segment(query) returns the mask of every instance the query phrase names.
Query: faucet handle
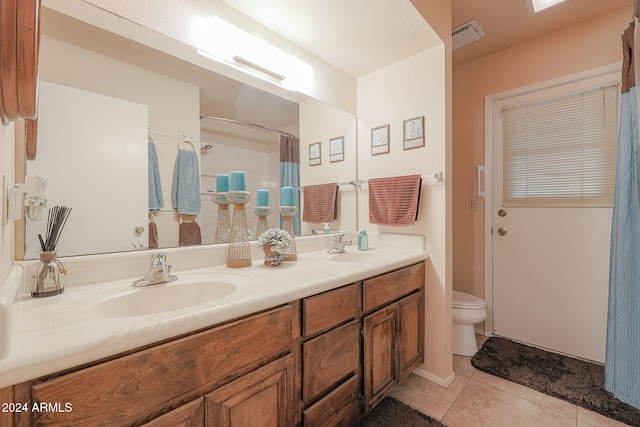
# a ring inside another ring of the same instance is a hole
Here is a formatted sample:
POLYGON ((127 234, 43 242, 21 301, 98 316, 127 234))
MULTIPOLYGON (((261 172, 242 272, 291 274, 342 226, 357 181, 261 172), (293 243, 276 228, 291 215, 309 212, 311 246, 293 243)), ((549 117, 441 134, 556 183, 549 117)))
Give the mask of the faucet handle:
POLYGON ((152 266, 164 265, 166 262, 166 252, 156 252, 158 253, 153 253, 151 256, 151 266, 154 267, 152 266))

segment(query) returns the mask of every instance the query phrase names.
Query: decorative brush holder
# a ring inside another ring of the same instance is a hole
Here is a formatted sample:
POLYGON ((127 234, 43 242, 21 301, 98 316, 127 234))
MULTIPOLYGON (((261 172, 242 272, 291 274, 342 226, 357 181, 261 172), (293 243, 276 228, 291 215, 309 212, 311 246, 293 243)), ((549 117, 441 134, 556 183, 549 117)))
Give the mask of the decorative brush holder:
POLYGON ((226 193, 226 197, 228 202, 234 205, 234 209, 229 240, 229 248, 227 262, 227 266, 231 268, 237 268, 248 267, 252 265, 247 222, 246 216, 245 205, 251 198, 250 192, 244 191, 231 191, 226 193))
POLYGON ((261 236, 268 228, 269 230, 267 217, 271 212, 271 207, 258 206, 260 207, 255 207, 254 211, 258 219, 257 227, 256 236, 261 236))
POLYGON ((63 281, 67 271, 63 265, 57 258, 56 252, 42 252, 40 255, 40 261, 35 267, 33 271, 33 275, 35 279, 35 284, 31 294, 35 298, 46 297, 62 294, 64 290, 63 281))
POLYGON ((282 255, 284 261, 297 261, 297 253, 295 241, 295 235, 293 222, 293 218, 297 211, 297 206, 280 206, 280 214, 283 216, 282 229, 290 234, 292 238, 291 242, 289 246, 282 255))
POLYGON ((212 195, 213 202, 218 205, 218 210, 215 237, 215 243, 228 243, 230 239, 231 223, 229 208, 229 203, 226 192, 217 192, 212 195))

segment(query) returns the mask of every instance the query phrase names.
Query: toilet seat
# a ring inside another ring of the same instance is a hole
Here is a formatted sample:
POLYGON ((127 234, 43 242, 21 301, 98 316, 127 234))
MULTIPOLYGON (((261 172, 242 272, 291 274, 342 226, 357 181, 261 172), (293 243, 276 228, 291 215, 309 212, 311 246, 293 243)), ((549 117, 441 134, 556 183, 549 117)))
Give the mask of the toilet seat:
POLYGON ((480 298, 476 297, 476 296, 453 290, 453 308, 479 309, 485 308, 485 301, 480 298))

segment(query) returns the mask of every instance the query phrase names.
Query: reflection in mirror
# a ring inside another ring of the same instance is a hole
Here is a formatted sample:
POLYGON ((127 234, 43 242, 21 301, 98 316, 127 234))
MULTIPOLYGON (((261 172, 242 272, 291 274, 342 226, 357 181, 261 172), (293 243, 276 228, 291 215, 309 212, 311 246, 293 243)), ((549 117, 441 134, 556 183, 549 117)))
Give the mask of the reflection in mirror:
MULTIPOLYGON (((151 137, 157 152, 164 205, 153 217, 158 231, 158 247, 178 246, 180 218, 172 206, 171 190, 175 163, 180 142, 187 138, 195 143, 201 177, 201 212, 196 217, 201 230, 202 243, 214 243, 217 209, 210 195, 215 189, 215 174, 241 170, 247 172, 247 190, 252 193, 252 201, 247 206, 249 230, 255 233, 257 219, 253 212, 257 189, 269 189, 272 211, 268 225, 279 226, 278 208, 280 183, 278 134, 213 120, 200 120, 200 115, 211 115, 256 123, 301 136, 301 185, 355 179, 355 116, 297 94, 297 103, 252 87, 91 25, 44 6, 41 15, 40 78, 43 83, 40 102, 37 159, 27 162, 27 174, 50 174, 49 206, 62 205, 73 207, 73 211, 58 247, 60 256, 125 251, 146 248, 148 244, 147 141, 151 137), (345 162, 329 163, 309 175, 305 157, 308 143, 320 141, 328 147, 329 139, 345 133, 345 162), (139 112, 135 123, 117 118, 114 111, 125 111, 125 105, 139 112), (106 131, 131 129, 133 136, 111 135, 106 131), (349 124, 334 122, 335 114, 349 116, 349 124), (301 119, 300 100, 309 113, 301 119)), ((345 222, 355 229, 355 194, 341 198, 337 227, 343 228, 345 222)), ((37 235, 47 224, 30 222, 27 226, 25 252, 27 259, 38 258, 37 235)), ((148 30, 144 38, 155 37, 174 48, 177 42, 148 30)), ((119 25, 136 25, 110 14, 110 19, 122 21, 119 25)), ((302 233, 309 233, 317 225, 307 224, 302 233)))

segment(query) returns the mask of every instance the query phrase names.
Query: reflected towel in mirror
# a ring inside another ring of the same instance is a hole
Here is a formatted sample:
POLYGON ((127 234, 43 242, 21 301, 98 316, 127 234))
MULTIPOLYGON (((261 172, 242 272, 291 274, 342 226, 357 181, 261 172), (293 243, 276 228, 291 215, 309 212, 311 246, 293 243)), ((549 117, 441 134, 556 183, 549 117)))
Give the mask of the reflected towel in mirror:
POLYGON ((149 140, 148 145, 148 207, 149 211, 156 211, 161 209, 164 207, 164 203, 160 175, 158 159, 155 144, 149 140))
POLYGON ((200 175, 197 155, 195 151, 189 150, 181 149, 176 159, 173 181, 172 192, 172 198, 173 208, 178 210, 178 214, 199 214, 201 206, 200 183, 200 175))
POLYGON ((303 216, 302 221, 310 223, 329 223, 337 220, 337 207, 338 185, 337 183, 324 184, 304 186, 303 191, 304 202, 303 207, 303 216))

